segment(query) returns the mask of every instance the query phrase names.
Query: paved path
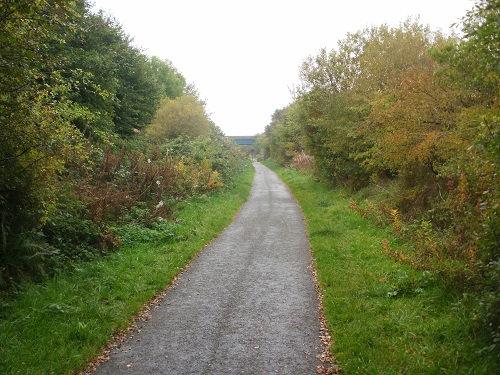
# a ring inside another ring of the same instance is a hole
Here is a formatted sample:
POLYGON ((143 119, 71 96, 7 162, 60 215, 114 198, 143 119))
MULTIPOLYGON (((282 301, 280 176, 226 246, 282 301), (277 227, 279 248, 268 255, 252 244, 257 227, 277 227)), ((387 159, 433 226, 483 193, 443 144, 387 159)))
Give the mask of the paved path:
POLYGON ((111 360, 98 366, 96 374, 298 374, 315 374, 320 361, 315 357, 321 353, 320 326, 318 315, 318 302, 312 274, 308 240, 301 212, 288 189, 274 173, 259 163, 255 163, 256 173, 250 197, 230 226, 202 252, 178 280, 175 287, 168 290, 163 301, 153 310, 151 319, 139 324, 141 329, 111 353, 111 360))

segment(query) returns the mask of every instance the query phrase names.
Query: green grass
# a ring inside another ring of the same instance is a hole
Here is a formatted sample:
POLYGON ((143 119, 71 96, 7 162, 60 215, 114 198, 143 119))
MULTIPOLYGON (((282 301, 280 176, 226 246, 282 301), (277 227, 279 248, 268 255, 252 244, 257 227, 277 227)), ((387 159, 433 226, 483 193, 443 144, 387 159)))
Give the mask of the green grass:
POLYGON ((496 374, 498 363, 492 353, 480 350, 487 344, 474 336, 470 312, 460 301, 462 296, 444 288, 437 275, 412 269, 389 258, 382 249, 381 243, 387 239, 393 249, 403 246, 388 229, 381 229, 349 208, 348 194, 315 181, 310 177, 272 163, 266 163, 287 183, 301 206, 306 220, 320 285, 324 295, 323 304, 328 327, 334 342, 331 351, 346 374, 496 374))
POLYGON ((24 285, 14 300, 4 301, 0 323, 0 374, 68 374, 77 373, 86 368, 88 361, 96 357, 109 341, 112 335, 129 326, 133 318, 155 294, 164 289, 194 256, 229 223, 248 196, 254 169, 247 163, 247 168, 232 188, 211 195, 194 198, 184 203, 176 215, 176 223, 168 225, 169 232, 165 239, 145 244, 128 245, 108 257, 91 262, 79 264, 74 270, 64 272, 39 285, 24 285))

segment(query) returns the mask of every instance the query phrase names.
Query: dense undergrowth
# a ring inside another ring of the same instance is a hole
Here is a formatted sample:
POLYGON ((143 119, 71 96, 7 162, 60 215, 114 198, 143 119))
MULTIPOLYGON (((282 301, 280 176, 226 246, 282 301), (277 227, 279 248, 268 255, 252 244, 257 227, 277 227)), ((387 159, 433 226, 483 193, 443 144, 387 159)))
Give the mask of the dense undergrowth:
MULTIPOLYGON (((44 218, 34 227, 24 230, 4 228, 4 247, 1 259, 0 287, 8 293, 18 283, 28 279, 39 281, 51 276, 59 269, 70 267, 74 261, 90 260, 110 253, 121 247, 126 238, 121 235, 125 226, 155 228, 163 222, 170 222, 178 204, 192 196, 209 193, 232 183, 232 176, 237 174, 243 162, 238 150, 226 140, 223 135, 214 130, 212 134, 203 138, 192 139, 183 137, 167 140, 161 145, 153 145, 140 138, 123 142, 121 147, 109 143, 105 148, 94 145, 88 161, 79 166, 66 167, 64 174, 53 188, 59 193, 44 218)), ((11 211, 13 215, 29 214, 26 209, 19 208, 11 211)))
POLYGON ((247 198, 250 189, 254 168, 247 162, 243 169, 235 172, 234 181, 222 189, 205 194, 198 194, 180 202, 170 219, 155 220, 148 226, 128 223, 116 228, 125 245, 119 251, 90 261, 74 263, 72 268, 59 269, 51 278, 37 284, 25 283, 18 285, 15 298, 10 300, 3 300, 0 309, 0 374, 72 374, 85 369, 89 361, 97 357, 115 333, 130 326, 132 319, 154 295, 164 289, 201 249, 206 244, 231 222, 235 214, 247 198))
POLYGON ((499 364, 498 352, 491 344, 490 331, 477 320, 477 297, 450 286, 444 275, 435 269, 423 269, 401 259, 401 255, 413 252, 414 243, 402 240, 390 225, 383 226, 352 209, 352 194, 342 188, 334 188, 298 171, 272 163, 266 162, 288 185, 301 206, 306 220, 318 277, 323 296, 323 304, 328 327, 333 340, 332 352, 340 368, 347 374, 494 374, 499 364))

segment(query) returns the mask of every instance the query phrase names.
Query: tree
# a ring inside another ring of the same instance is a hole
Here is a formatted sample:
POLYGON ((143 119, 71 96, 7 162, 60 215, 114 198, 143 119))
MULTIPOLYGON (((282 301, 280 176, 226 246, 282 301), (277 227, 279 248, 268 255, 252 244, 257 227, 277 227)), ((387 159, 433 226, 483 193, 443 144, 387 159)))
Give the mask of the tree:
POLYGON ((103 14, 87 13, 79 19, 79 27, 71 34, 67 36, 68 41, 63 45, 55 44, 52 49, 63 57, 59 62, 65 78, 73 82, 67 95, 71 100, 87 108, 96 115, 90 122, 79 119, 75 123, 80 130, 95 138, 100 138, 115 132, 115 110, 119 105, 117 93, 121 83, 118 77, 119 70, 126 68, 120 65, 119 55, 128 48, 128 42, 122 30, 113 19, 107 17, 103 14))
POLYGON ((356 189, 367 183, 367 174, 361 162, 357 160, 356 156, 364 146, 364 140, 357 133, 357 128, 368 112, 367 104, 363 96, 354 91, 354 87, 359 77, 359 57, 362 47, 360 34, 349 34, 346 39, 340 42, 338 51, 333 50, 329 52, 321 50, 316 57, 310 57, 303 63, 300 73, 302 84, 297 102, 302 109, 303 115, 298 118, 306 138, 306 148, 308 153, 313 156, 316 170, 321 177, 336 184, 344 184, 356 189))
POLYGON ((67 96, 73 101, 80 104, 96 114, 91 122, 77 120, 75 125, 95 138, 101 138, 115 133, 123 137, 129 137, 149 124, 159 106, 160 100, 165 97, 176 97, 182 95, 185 85, 185 79, 172 65, 169 61, 163 61, 156 57, 150 58, 146 56, 137 48, 132 45, 132 41, 115 19, 101 12, 94 14, 88 12, 78 20, 78 28, 66 37, 66 43, 62 45, 54 43, 51 49, 62 57, 58 62, 64 78, 72 83, 67 96))
POLYGON ((179 72, 177 70, 169 60, 162 60, 154 55, 150 60, 151 68, 157 82, 160 86, 163 97, 174 99, 183 95, 186 88, 186 80, 183 75, 179 72))
POLYGON ((372 145, 366 154, 365 163, 377 174, 389 169, 393 174, 403 173, 407 168, 414 169, 422 165, 432 174, 436 174, 442 162, 455 150, 457 140, 452 131, 457 108, 455 92, 441 87, 434 75, 437 69, 437 65, 428 52, 431 47, 444 42, 441 36, 418 24, 408 21, 396 29, 385 26, 371 29, 360 59, 360 77, 356 85, 356 90, 363 92, 371 107, 371 112, 362 129, 362 133, 372 145))
POLYGON ((214 126, 207 115, 203 104, 196 98, 190 95, 185 95, 172 99, 167 98, 163 100, 157 112, 153 121, 146 130, 146 137, 152 141, 160 143, 168 139, 172 139, 183 135, 191 138, 195 138, 208 135, 214 126))
POLYGON ((147 58, 136 49, 129 46, 129 48, 122 52, 118 59, 118 65, 119 67, 117 76, 119 84, 116 93, 117 104, 115 107, 114 120, 116 128, 115 130, 119 135, 126 136, 130 136, 134 134, 134 129, 141 130, 145 128, 152 120, 159 106, 162 95, 161 90, 162 87, 156 84, 155 77, 147 58))
POLYGON ((38 243, 40 227, 47 219, 53 209, 58 196, 58 177, 62 173, 67 162, 82 160, 84 139, 71 122, 76 118, 91 117, 88 111, 64 97, 71 85, 64 77, 59 64, 62 55, 53 52, 52 46, 65 43, 65 38, 77 29, 78 21, 85 10, 85 3, 78 1, 3 1, 0 5, 0 53, 2 57, 0 68, 0 137, 2 145, 0 149, 0 285, 14 274, 36 266, 35 258, 41 259, 51 251, 38 243))
POLYGON ((499 77, 500 45, 500 37, 498 31, 498 27, 500 16, 500 0, 478 0, 473 10, 469 11, 463 19, 463 29, 467 42, 462 46, 466 49, 480 57, 474 65, 477 70, 476 78, 480 80, 486 86, 493 85, 498 82, 499 77))
POLYGON ((298 119, 300 115, 300 109, 297 103, 294 103, 289 106, 274 112, 271 122, 265 129, 265 152, 271 159, 284 165, 289 165, 293 160, 294 154, 304 151, 305 145, 305 139, 298 119))

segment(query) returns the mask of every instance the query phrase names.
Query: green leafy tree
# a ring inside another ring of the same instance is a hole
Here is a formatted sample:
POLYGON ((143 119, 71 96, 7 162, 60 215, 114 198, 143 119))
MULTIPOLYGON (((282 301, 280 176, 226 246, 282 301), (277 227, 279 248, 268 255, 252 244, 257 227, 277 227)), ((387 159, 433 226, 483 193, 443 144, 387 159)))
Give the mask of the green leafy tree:
POLYGON ((206 113, 203 103, 195 97, 190 95, 185 95, 172 99, 167 98, 163 100, 160 107, 157 112, 153 121, 146 130, 146 137, 151 140, 158 143, 164 142, 168 139, 172 139, 181 136, 186 136, 190 138, 195 138, 208 135, 214 126, 206 113))
POLYGON ((100 14, 86 13, 79 21, 79 27, 72 34, 68 35, 68 41, 63 45, 56 45, 52 47, 64 57, 59 62, 65 78, 72 81, 72 88, 67 94, 71 100, 80 104, 96 115, 90 123, 84 119, 77 119, 76 124, 81 131, 91 135, 95 138, 106 137, 106 135, 115 132, 115 109, 119 106, 117 92, 121 84, 118 76, 120 69, 125 68, 120 65, 120 52, 128 50, 128 43, 126 37, 115 21, 100 14))
POLYGON ((173 99, 183 95, 186 88, 186 81, 183 75, 179 72, 177 70, 170 61, 161 59, 155 56, 150 59, 150 64, 154 75, 159 86, 160 84, 162 96, 173 99))
POLYGON ((301 114, 299 106, 295 103, 280 110, 276 110, 273 115, 271 123, 265 128, 265 141, 264 141, 266 153, 271 159, 284 165, 290 165, 295 155, 300 152, 304 152, 305 144, 304 135, 298 119, 301 114))
POLYGON ((356 131, 359 124, 366 116, 368 112, 367 104, 363 97, 355 92, 353 88, 357 81, 359 73, 359 57, 361 44, 359 35, 349 35, 346 39, 339 43, 340 47, 338 51, 333 50, 329 52, 321 49, 316 57, 310 57, 302 65, 300 75, 302 83, 299 93, 298 103, 301 107, 303 114, 299 119, 307 141, 306 146, 307 152, 314 157, 314 163, 318 175, 333 183, 346 185, 356 189, 367 183, 367 173, 363 165, 356 157, 359 152, 363 150, 364 140, 356 131))
POLYGON ((150 59, 134 46, 117 21, 101 12, 97 14, 87 12, 79 21, 79 26, 76 31, 67 37, 67 42, 62 46, 57 44, 53 47, 63 58, 60 63, 65 79, 71 81, 71 89, 68 96, 71 100, 84 106, 96 115, 92 122, 77 121, 77 125, 82 131, 86 131, 94 137, 104 138, 113 133, 127 138, 150 123, 158 107, 162 97, 170 95, 181 95, 185 83, 183 77, 171 65, 156 58, 150 59))
POLYGON ((135 48, 130 47, 121 53, 118 59, 120 68, 117 75, 119 83, 116 94, 117 102, 114 115, 115 131, 122 136, 129 136, 134 134, 134 129, 142 130, 149 124, 154 117, 160 103, 161 97, 161 86, 157 85, 155 79, 154 74, 146 56, 142 54, 135 48))
POLYGON ((483 83, 483 89, 487 87, 492 89, 497 88, 500 72, 500 37, 498 31, 498 27, 500 16, 500 0, 480 0, 476 2, 475 6, 463 19, 463 30, 467 41, 461 46, 469 53, 474 54, 479 57, 473 67, 476 73, 475 78, 483 83))
POLYGON ((5 1, 0 4, 0 53, 2 57, 0 68, 0 136, 2 146, 0 150, 0 223, 1 242, 0 255, 0 284, 7 282, 15 275, 25 271, 35 271, 54 251, 43 244, 39 230, 53 209, 58 195, 58 177, 64 171, 66 162, 80 160, 84 157, 81 133, 71 123, 76 118, 90 118, 90 113, 80 106, 64 98, 71 85, 63 76, 59 63, 62 55, 53 53, 53 45, 65 43, 65 36, 74 32, 85 9, 85 3, 73 1, 5 1))

